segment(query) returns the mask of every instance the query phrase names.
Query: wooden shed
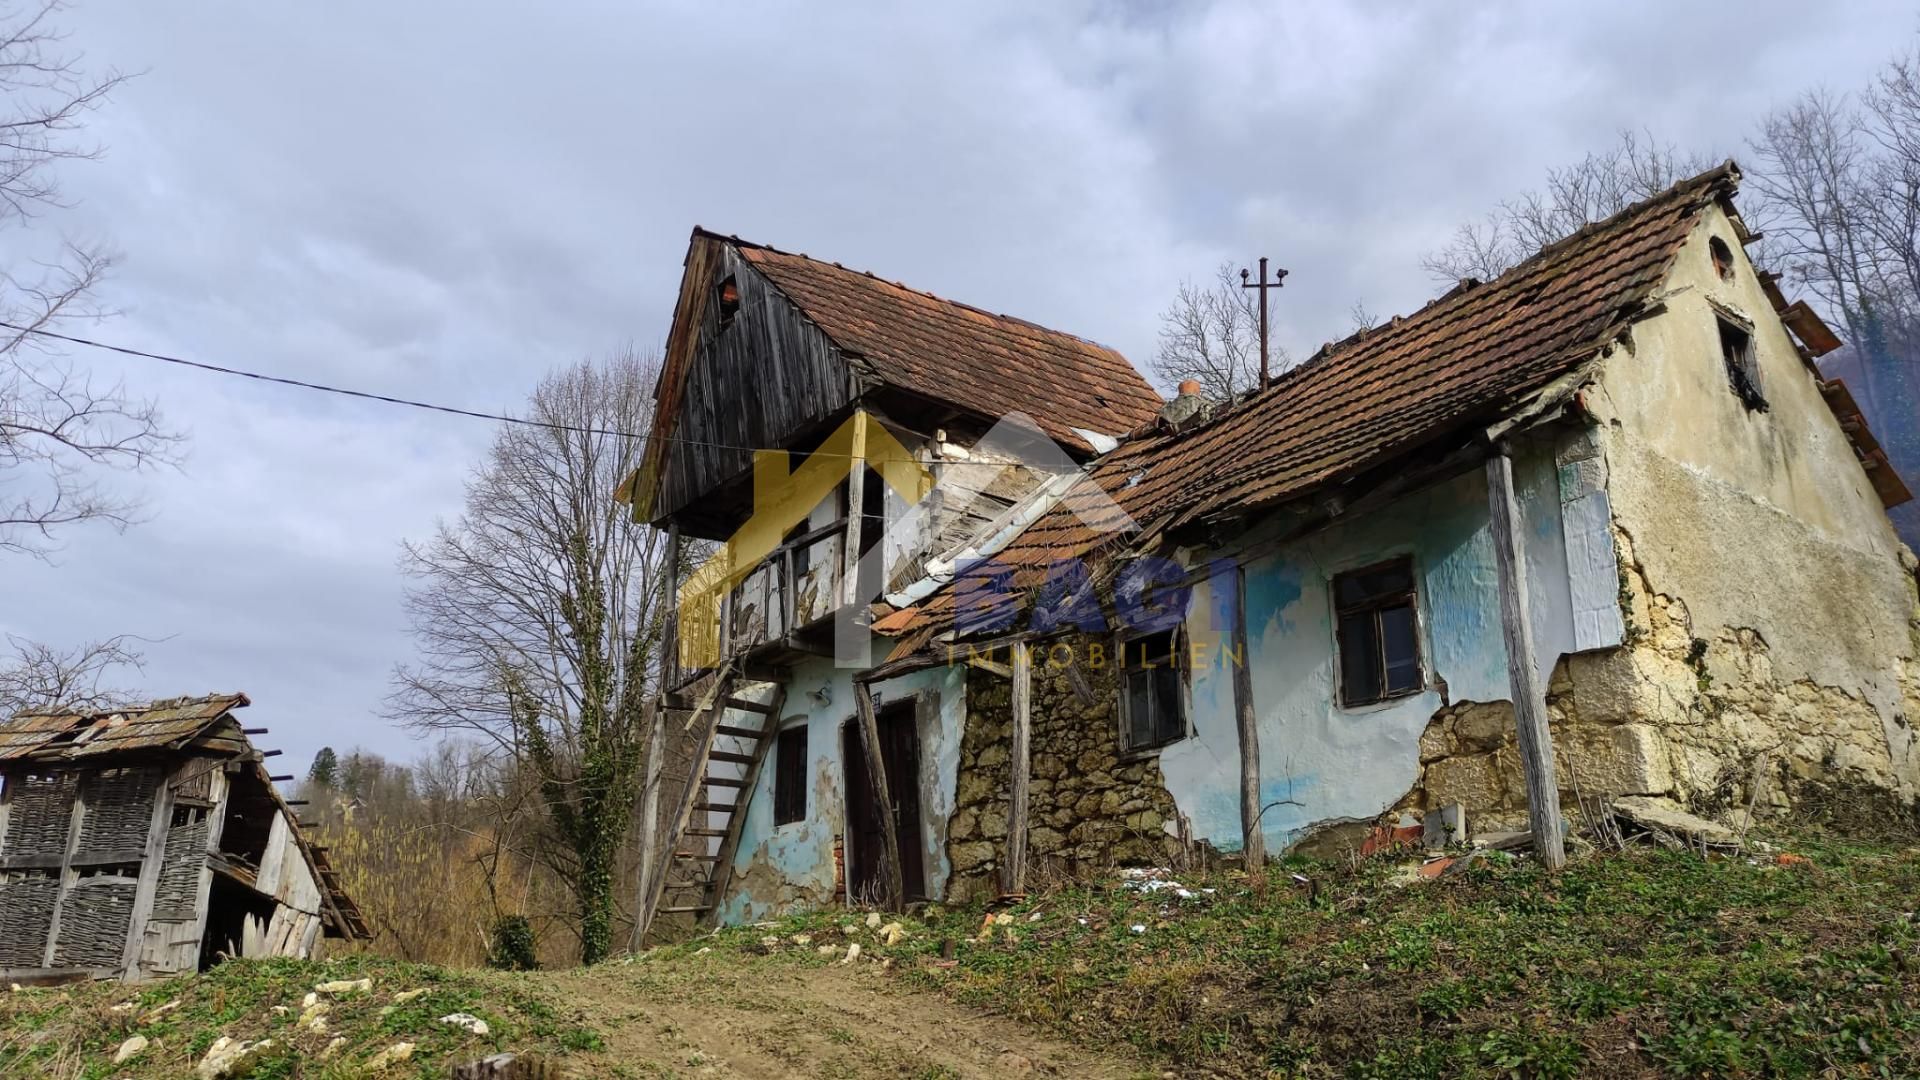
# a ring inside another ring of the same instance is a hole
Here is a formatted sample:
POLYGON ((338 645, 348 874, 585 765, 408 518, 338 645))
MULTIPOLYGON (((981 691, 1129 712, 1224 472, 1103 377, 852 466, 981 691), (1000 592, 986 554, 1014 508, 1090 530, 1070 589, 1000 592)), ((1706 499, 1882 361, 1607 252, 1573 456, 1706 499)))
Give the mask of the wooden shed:
POLYGON ((357 908, 344 893, 322 850, 308 840, 233 711, 250 703, 243 693, 171 699, 106 711, 22 713, 0 724, 0 983, 50 981, 82 977, 138 980, 200 970, 230 956, 312 956, 321 937, 362 938, 369 934, 357 908))

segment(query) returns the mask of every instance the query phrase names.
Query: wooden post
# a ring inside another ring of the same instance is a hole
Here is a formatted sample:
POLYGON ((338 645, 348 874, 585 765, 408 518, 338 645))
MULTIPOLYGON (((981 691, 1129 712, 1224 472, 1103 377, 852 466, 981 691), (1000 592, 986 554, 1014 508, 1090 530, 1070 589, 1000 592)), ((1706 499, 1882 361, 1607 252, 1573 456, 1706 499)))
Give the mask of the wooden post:
POLYGON ((643 943, 645 927, 643 921, 646 904, 653 895, 652 879, 658 852, 658 823, 666 709, 663 690, 643 705, 643 721, 649 729, 647 755, 641 798, 641 823, 638 889, 634 923, 629 946, 629 952, 637 952, 643 943))
POLYGON ((904 880, 895 810, 887 780, 871 689, 866 683, 855 682, 855 700, 862 741, 869 770, 873 797, 878 805, 882 823, 884 854, 886 859, 887 909, 896 911, 904 907, 904 880))
POLYGON ((1530 824, 1535 851, 1549 868, 1558 870, 1565 864, 1565 850, 1550 730, 1530 625, 1524 550, 1517 502, 1514 493, 1511 459, 1504 447, 1497 448, 1486 464, 1491 532, 1498 570, 1502 628, 1508 660, 1510 686, 1518 737, 1518 747, 1527 786, 1530 824))
POLYGON ((670 522, 668 527, 667 568, 663 601, 667 605, 662 637, 663 647, 659 668, 660 676, 659 689, 663 694, 677 685, 680 668, 679 615, 679 567, 681 551, 681 537, 678 523, 670 522))
MULTIPOLYGON (((153 796, 153 805, 130 919, 127 946, 123 955, 122 978, 128 982, 140 978, 140 958, 164 860, 166 839, 170 826, 173 805, 172 776, 183 770, 172 772, 156 767, 158 776, 153 796)), ((189 764, 183 768, 193 768, 197 759, 189 759, 189 764)))
POLYGON ((1262 825, 1259 737, 1252 690, 1246 606, 1245 567, 1241 564, 1234 572, 1235 610, 1233 629, 1233 684, 1240 763, 1240 808, 1243 836, 1243 856, 1246 869, 1256 889, 1260 888, 1265 859, 1262 825))
POLYGON ((858 571, 864 519, 864 494, 867 477, 865 454, 868 418, 864 411, 856 410, 854 414, 850 450, 851 459, 847 476, 847 500, 846 529, 843 544, 842 604, 855 605, 865 602, 860 595, 858 571))
POLYGON ((1031 715, 1031 652, 1027 641, 1017 640, 1011 644, 1011 710, 1012 716, 1010 796, 1008 820, 1005 891, 1010 894, 1024 894, 1028 832, 1031 715))

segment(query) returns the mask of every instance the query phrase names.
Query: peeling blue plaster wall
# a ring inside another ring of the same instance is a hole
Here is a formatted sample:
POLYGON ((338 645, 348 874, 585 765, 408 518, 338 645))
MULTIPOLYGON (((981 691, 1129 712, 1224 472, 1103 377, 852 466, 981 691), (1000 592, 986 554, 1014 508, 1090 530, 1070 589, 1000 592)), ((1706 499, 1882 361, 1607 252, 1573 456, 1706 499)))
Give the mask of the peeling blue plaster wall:
MULTIPOLYGON (((1284 848, 1320 821, 1371 819, 1400 799, 1419 776, 1419 737, 1443 701, 1438 688, 1443 679, 1452 702, 1506 700, 1510 697, 1484 476, 1477 470, 1329 529, 1250 564, 1247 572, 1248 660, 1260 739, 1263 828, 1270 849, 1284 848), (1412 556, 1419 587, 1418 612, 1427 690, 1394 701, 1353 709, 1339 707, 1330 592, 1333 574, 1401 555, 1412 556)), ((1160 767, 1178 807, 1192 820, 1195 836, 1227 851, 1240 847, 1239 756, 1230 668, 1225 653, 1231 598, 1216 597, 1204 582, 1191 599, 1186 627, 1196 649, 1190 699, 1194 736, 1162 751, 1160 767)), ((1532 452, 1514 461, 1529 583, 1530 614, 1543 681, 1561 654, 1572 651, 1573 630, 1557 470, 1550 454, 1532 452)))
MULTIPOLYGON (((842 726, 854 715, 853 671, 836 667, 830 657, 796 663, 789 678, 781 728, 804 724, 808 731, 808 805, 803 820, 776 827, 772 823, 773 767, 764 766, 749 799, 728 893, 718 914, 725 925, 756 921, 778 911, 829 905, 834 893, 834 837, 846 833, 842 726)), ((929 893, 937 900, 951 872, 946 840, 947 822, 952 813, 965 713, 965 669, 960 667, 941 667, 908 674, 874 685, 877 707, 930 690, 938 695, 937 715, 920 723, 920 778, 923 859, 929 893)), ((883 657, 892 642, 877 638, 874 655, 883 657)))

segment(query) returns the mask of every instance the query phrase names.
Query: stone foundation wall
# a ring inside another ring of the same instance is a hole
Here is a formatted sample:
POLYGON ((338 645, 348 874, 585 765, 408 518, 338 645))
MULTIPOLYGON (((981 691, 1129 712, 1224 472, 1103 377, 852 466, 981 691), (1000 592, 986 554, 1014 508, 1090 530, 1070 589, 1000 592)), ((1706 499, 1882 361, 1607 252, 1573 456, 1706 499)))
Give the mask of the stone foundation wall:
MULTIPOLYGON (((1162 779, 1156 755, 1121 756, 1118 736, 1116 672, 1110 662, 1101 668, 1077 667, 1087 694, 1078 693, 1065 661, 1067 642, 1052 648, 1036 646, 1032 674, 1031 755, 1028 849, 1031 883, 1085 874, 1117 865, 1167 865, 1183 852, 1174 824, 1179 815, 1162 779)), ((1006 840, 1010 777, 1011 711, 1009 679, 975 667, 967 675, 967 727, 961 745, 954 813, 949 822, 948 850, 953 870, 948 897, 959 902, 999 895, 1006 840)), ((1072 641, 1073 655, 1085 657, 1084 642, 1072 641)))
MULTIPOLYGON (((1631 538, 1617 531, 1626 643, 1619 648, 1562 658, 1552 674, 1546 697, 1564 808, 1574 812, 1573 794, 1668 796, 1702 814, 1780 813, 1795 806, 1802 791, 1874 789, 1909 801, 1879 713, 1863 695, 1804 679, 1777 678, 1768 640, 1754 627, 1697 627, 1684 600, 1652 591, 1634 558, 1631 538)), ((1417 814, 1455 803, 1467 806, 1473 829, 1522 826, 1526 816, 1525 784, 1514 740, 1511 704, 1455 702, 1435 714, 1420 741, 1421 776, 1396 811, 1417 814)), ((1887 663, 1898 666, 1907 716, 1920 716, 1915 664, 1889 655, 1887 663)))

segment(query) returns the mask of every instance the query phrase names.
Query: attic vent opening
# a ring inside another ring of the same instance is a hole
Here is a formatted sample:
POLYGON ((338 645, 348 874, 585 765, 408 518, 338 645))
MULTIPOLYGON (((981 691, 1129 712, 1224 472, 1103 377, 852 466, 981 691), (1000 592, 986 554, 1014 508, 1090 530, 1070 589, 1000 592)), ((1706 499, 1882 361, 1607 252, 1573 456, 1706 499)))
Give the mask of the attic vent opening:
POLYGON ((1709 239, 1709 251, 1713 267, 1718 277, 1724 280, 1732 280, 1734 273, 1734 258, 1729 245, 1718 236, 1709 239))
POLYGON ((737 283, 734 277, 729 275, 716 288, 716 301, 718 306, 719 326, 722 330, 726 329, 738 313, 740 306, 740 295, 737 283))
POLYGON ((1733 391, 1750 411, 1766 412, 1769 406, 1763 392, 1760 373, 1750 332, 1724 318, 1716 318, 1723 358, 1733 391))

